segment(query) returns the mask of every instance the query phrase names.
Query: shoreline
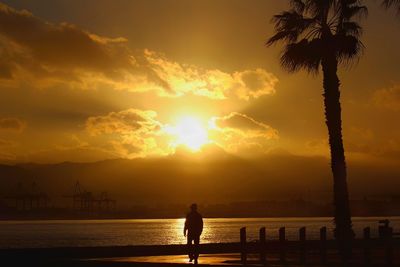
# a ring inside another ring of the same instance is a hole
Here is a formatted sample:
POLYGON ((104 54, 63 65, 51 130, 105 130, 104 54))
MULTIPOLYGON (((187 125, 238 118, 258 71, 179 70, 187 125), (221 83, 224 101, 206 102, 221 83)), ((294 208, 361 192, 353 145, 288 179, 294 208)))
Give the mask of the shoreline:
MULTIPOLYGON (((184 219, 184 217, 139 217, 119 216, 115 217, 103 216, 93 216, 71 217, 47 217, 12 217, 0 218, 0 222, 26 221, 85 221, 108 220, 161 220, 180 219, 184 219)), ((206 219, 263 219, 320 219, 333 219, 333 216, 292 216, 288 215, 286 216, 273 216, 269 217, 261 216, 244 217, 238 216, 232 216, 226 217, 222 216, 216 217, 203 217, 206 219)), ((352 216, 353 219, 362 218, 375 218, 379 219, 384 218, 399 218, 400 215, 372 215, 370 216, 352 216)))
MULTIPOLYGON (((0 255, 3 262, 18 264, 26 264, 30 266, 180 266, 189 264, 187 258, 185 245, 171 246, 156 246, 146 247, 142 246, 118 247, 83 247, 50 249, 38 249, 0 250, 0 255)), ((268 265, 273 266, 327 266, 321 263, 320 240, 307 241, 307 264, 301 263, 298 252, 302 251, 301 242, 288 242, 285 251, 285 259, 282 263, 280 241, 267 243, 266 252, 268 265)), ((201 245, 200 250, 199 266, 243 266, 240 255, 242 247, 240 243, 218 243, 220 244, 201 245)), ((368 266, 383 266, 387 258, 386 247, 380 241, 375 248, 371 247, 374 257, 368 266)), ((247 243, 247 266, 260 266, 260 248, 258 243, 247 243)), ((353 248, 352 266, 365 266, 365 249, 363 241, 359 240, 353 248)), ((329 251, 326 259, 330 266, 342 266, 335 242, 328 242, 326 247, 329 251)), ((399 266, 400 260, 399 248, 399 240, 393 243, 393 266, 399 266)), ((372 240, 372 244, 380 240, 372 240)))

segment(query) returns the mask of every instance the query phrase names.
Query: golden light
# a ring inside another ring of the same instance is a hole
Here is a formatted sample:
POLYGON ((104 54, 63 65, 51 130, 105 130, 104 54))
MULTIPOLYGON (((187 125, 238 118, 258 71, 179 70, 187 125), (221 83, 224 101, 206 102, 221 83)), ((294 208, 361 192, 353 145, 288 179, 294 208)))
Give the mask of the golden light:
POLYGON ((206 128, 199 119, 189 116, 180 118, 177 122, 175 126, 167 126, 165 129, 166 132, 174 136, 174 140, 172 143, 173 146, 185 145, 188 148, 193 151, 198 151, 201 147, 209 142, 208 137, 207 129, 206 128))

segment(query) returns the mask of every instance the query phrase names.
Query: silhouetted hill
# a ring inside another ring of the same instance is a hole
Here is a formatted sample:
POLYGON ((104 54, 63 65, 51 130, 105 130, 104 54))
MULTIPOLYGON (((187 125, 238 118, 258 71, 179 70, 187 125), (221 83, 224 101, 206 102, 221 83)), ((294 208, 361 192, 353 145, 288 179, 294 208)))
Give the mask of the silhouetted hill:
MULTIPOLYGON (((331 174, 328 160, 322 157, 308 157, 285 154, 275 154, 256 159, 249 160, 233 156, 221 151, 213 151, 208 154, 195 154, 184 151, 180 151, 174 155, 161 158, 116 159, 90 163, 77 163, 67 162, 56 164, 22 164, 14 166, 0 165, 0 180, 3 193, 12 191, 19 181, 26 182, 36 181, 39 189, 48 193, 53 200, 53 203, 71 201, 61 196, 72 194, 74 184, 79 181, 85 189, 97 194, 103 191, 108 191, 111 196, 118 200, 119 205, 171 203, 189 203, 195 201, 206 203, 226 203, 234 201, 246 201, 276 199, 293 199, 299 197, 331 200, 331 174)), ((374 172, 374 166, 364 165, 350 162, 350 176, 349 180, 352 196, 360 196, 373 193, 380 193, 380 190, 398 189, 399 181, 393 178, 397 175, 395 169, 382 173, 374 172)))
POLYGON ((0 164, 0 192, 1 196, 7 195, 14 190, 16 190, 18 183, 27 184, 31 184, 35 179, 35 173, 31 171, 30 170, 19 166, 3 165, 0 164))

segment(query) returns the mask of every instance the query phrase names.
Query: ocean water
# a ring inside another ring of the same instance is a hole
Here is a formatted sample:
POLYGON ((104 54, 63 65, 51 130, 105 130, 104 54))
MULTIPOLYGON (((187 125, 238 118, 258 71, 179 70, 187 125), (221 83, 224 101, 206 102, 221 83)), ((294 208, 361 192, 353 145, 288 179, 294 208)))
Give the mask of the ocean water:
MULTIPOLYGON (((125 219, 123 220, 59 220, 37 221, 0 221, 0 248, 56 247, 83 246, 114 246, 133 245, 182 244, 186 242, 183 233, 184 219, 125 219)), ((298 239, 298 229, 303 226, 307 228, 307 239, 319 239, 319 229, 325 225, 328 229, 328 238, 332 238, 333 223, 331 218, 211 218, 204 218, 204 229, 201 239, 201 243, 228 242, 239 242, 239 231, 241 227, 247 227, 247 237, 249 241, 256 240, 258 236, 259 227, 266 227, 267 239, 277 239, 279 228, 285 226, 287 239, 292 240, 298 239)), ((356 236, 361 237, 364 227, 370 226, 372 236, 376 236, 378 231, 378 220, 383 219, 379 217, 357 217, 352 219, 356 236)), ((388 217, 395 232, 400 231, 400 217, 388 217)))

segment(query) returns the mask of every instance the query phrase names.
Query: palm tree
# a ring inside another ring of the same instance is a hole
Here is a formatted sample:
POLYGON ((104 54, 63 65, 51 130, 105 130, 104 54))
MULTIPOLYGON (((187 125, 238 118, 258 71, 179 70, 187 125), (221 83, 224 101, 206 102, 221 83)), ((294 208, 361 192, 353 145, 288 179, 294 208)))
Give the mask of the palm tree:
POLYGON ((400 14, 400 0, 382 0, 382 3, 385 8, 392 8, 392 7, 396 9, 397 9, 398 14, 400 14))
POLYGON ((285 45, 281 55, 280 61, 283 68, 290 72, 294 72, 304 69, 310 73, 318 73, 321 66, 323 75, 323 92, 326 124, 328 129, 331 158, 331 168, 333 173, 334 191, 334 206, 335 238, 342 244, 348 243, 354 236, 352 225, 348 193, 346 164, 342 136, 342 128, 340 96, 340 83, 337 73, 338 65, 354 62, 362 53, 364 47, 360 39, 362 29, 358 21, 362 16, 366 16, 368 12, 367 8, 358 0, 289 0, 290 9, 274 16, 272 20, 275 26, 275 34, 266 42, 267 47, 280 41, 285 45))

